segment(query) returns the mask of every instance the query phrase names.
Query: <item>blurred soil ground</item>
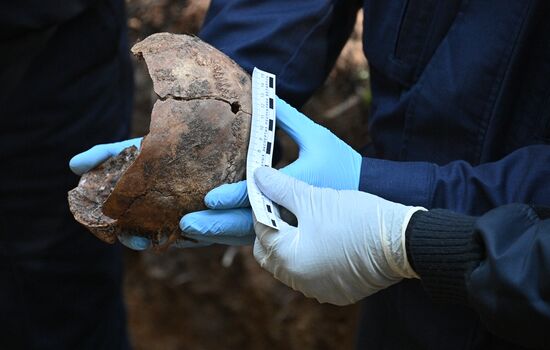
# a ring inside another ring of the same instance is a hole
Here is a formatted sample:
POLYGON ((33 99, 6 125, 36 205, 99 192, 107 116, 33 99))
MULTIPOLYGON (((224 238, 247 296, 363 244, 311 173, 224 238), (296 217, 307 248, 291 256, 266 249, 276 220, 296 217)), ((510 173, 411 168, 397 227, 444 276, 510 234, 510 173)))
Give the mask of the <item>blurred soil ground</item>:
MULTIPOLYGON (((338 307, 319 304, 284 286, 261 269, 254 260, 250 247, 238 248, 213 246, 199 249, 172 250, 162 254, 126 252, 125 295, 128 309, 129 329, 135 350, 148 349, 174 350, 179 349, 301 349, 352 349, 358 314, 358 306, 338 307)), ((326 83, 302 109, 311 118, 326 126, 358 150, 368 142, 367 119, 370 96, 367 65, 362 52, 361 35, 362 16, 360 12, 355 30, 326 83)), ((200 27, 209 1, 205 0, 182 1, 166 0, 127 0, 130 43, 136 42, 155 32, 196 33, 200 27)), ((134 62, 136 84, 133 134, 141 135, 147 134, 150 112, 156 99, 144 62, 134 62)), ((280 133, 277 137, 283 142, 284 158, 282 164, 287 163, 296 157, 296 148, 285 134, 280 133)))

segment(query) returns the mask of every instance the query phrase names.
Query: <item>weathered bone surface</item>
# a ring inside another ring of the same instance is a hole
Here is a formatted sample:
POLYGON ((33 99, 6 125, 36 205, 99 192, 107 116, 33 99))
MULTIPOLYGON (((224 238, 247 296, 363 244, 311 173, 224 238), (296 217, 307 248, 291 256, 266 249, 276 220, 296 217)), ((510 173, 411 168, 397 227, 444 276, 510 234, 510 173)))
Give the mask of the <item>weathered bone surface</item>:
POLYGON ((68 197, 70 208, 76 220, 87 227, 91 232, 99 238, 109 243, 115 243, 118 230, 115 220, 103 214, 102 209, 103 204, 113 190, 116 184, 126 169, 130 166, 137 156, 137 148, 133 146, 125 149, 117 156, 109 159, 91 171, 82 176, 77 187, 69 192, 68 197))
POLYGON ((251 80, 247 73, 225 55, 196 37, 163 33, 158 33, 147 38, 131 48, 133 53, 144 58, 159 98, 153 108, 149 134, 144 137, 139 153, 134 150, 127 150, 83 176, 77 188, 69 192, 69 204, 76 219, 87 227, 99 238, 110 243, 115 243, 117 234, 128 233, 147 236, 158 246, 166 246, 180 236, 178 225, 180 217, 189 212, 204 209, 203 198, 209 190, 223 183, 235 182, 244 178, 247 148, 250 129, 251 105, 251 80))

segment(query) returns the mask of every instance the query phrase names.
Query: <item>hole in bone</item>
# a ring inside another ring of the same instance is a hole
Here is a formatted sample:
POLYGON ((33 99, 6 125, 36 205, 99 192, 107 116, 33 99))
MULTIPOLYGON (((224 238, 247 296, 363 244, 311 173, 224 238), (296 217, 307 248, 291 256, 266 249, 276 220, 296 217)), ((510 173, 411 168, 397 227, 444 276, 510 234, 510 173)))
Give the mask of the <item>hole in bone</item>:
POLYGON ((240 102, 235 102, 231 103, 231 111, 235 114, 239 112, 237 111, 239 111, 241 107, 239 103, 240 102))

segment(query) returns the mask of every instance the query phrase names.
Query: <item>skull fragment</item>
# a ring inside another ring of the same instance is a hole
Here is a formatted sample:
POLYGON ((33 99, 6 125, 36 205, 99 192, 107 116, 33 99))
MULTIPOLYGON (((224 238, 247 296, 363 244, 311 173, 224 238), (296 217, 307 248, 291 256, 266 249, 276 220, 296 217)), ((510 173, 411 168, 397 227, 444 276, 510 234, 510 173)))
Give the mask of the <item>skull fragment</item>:
POLYGON ((117 235, 130 234, 149 237, 157 248, 166 247, 181 237, 178 225, 180 217, 189 212, 205 209, 203 200, 206 193, 218 185, 242 180, 244 176, 251 117, 251 81, 249 75, 232 60, 216 49, 193 36, 160 33, 155 34, 136 44, 131 50, 134 54, 144 58, 153 81, 154 89, 159 98, 153 108, 149 133, 143 139, 140 149, 130 147, 82 176, 78 186, 69 192, 69 206, 75 218, 103 241, 114 243, 117 235))

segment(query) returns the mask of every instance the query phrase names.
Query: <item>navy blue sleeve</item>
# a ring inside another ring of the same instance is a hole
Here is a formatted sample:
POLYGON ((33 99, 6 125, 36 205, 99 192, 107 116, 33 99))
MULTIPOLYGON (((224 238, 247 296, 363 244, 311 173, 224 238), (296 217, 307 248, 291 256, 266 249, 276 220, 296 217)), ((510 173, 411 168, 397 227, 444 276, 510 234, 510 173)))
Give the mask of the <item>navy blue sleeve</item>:
POLYGON ((389 200, 409 205, 423 206, 428 209, 435 208, 442 208, 473 215, 478 215, 498 206, 513 203, 527 203, 541 205, 550 205, 550 145, 535 145, 521 148, 498 161, 474 166, 462 161, 455 161, 443 166, 425 162, 399 162, 368 158, 363 158, 360 183, 360 190, 375 194, 389 200))
POLYGON ((415 270, 421 278, 423 286, 436 302, 465 302, 478 313, 482 322, 493 334, 523 346, 539 348, 545 348, 550 342, 550 247, 550 211, 538 210, 527 205, 513 204, 495 209, 478 218, 458 214, 445 210, 422 211, 414 215, 407 229, 407 254, 415 270))
POLYGON ((228 55, 250 73, 255 66, 277 75, 277 94, 294 106, 301 106, 325 80, 354 26, 356 15, 360 5, 357 1, 341 0, 307 0, 303 1, 289 0, 268 0, 264 1, 250 0, 213 0, 211 4, 199 36, 204 40, 228 55))
POLYGON ((550 220, 540 221, 532 209, 525 207, 521 210, 513 209, 495 210, 479 219, 476 228, 476 238, 485 248, 485 257, 480 264, 468 277, 466 283, 470 302, 478 311, 482 320, 490 331, 510 340, 529 346, 541 347, 550 345, 550 271, 550 220))

